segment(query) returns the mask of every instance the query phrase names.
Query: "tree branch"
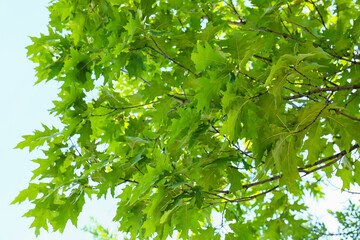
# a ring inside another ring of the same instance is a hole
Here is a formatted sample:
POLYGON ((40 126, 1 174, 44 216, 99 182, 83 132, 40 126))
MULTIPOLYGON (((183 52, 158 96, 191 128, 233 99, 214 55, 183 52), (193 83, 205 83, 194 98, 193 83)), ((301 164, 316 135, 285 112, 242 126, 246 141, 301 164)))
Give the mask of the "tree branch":
POLYGON ((356 89, 360 89, 360 84, 358 84, 354 85, 340 86, 334 87, 330 87, 322 88, 314 90, 311 90, 301 94, 285 97, 282 98, 285 100, 290 100, 299 98, 308 96, 314 94, 318 93, 332 91, 330 92, 343 91, 356 89))
POLYGON ((264 192, 257 194, 247 197, 231 200, 228 200, 228 202, 242 202, 249 201, 255 199, 255 198, 260 196, 265 195, 270 192, 278 188, 279 186, 280 185, 276 185, 276 186, 264 192))
POLYGON ((109 107, 101 105, 101 107, 108 109, 117 110, 124 110, 138 108, 149 105, 159 102, 158 100, 156 101, 155 101, 145 104, 138 105, 126 107, 109 107))
POLYGON ((233 0, 229 0, 230 4, 228 4, 229 8, 233 10, 231 11, 237 16, 240 21, 240 22, 244 23, 248 23, 255 27, 257 29, 251 28, 249 28, 249 30, 256 31, 266 32, 276 34, 281 36, 285 38, 289 38, 296 41, 296 42, 303 43, 304 43, 304 41, 297 39, 290 35, 285 33, 281 33, 273 30, 267 29, 263 29, 265 28, 260 27, 253 23, 247 20, 240 16, 240 15, 236 9, 232 1, 233 0))
POLYGON ((304 175, 307 175, 311 173, 315 172, 326 167, 330 166, 335 163, 340 159, 342 158, 342 155, 339 155, 337 158, 332 161, 331 161, 326 164, 322 166, 320 166, 316 168, 311 170, 299 169, 298 170, 299 172, 303 172, 307 174, 304 175))
MULTIPOLYGON (((183 103, 187 102, 188 100, 177 97, 171 94, 167 94, 167 96, 168 96, 183 103)), ((137 76, 138 80, 139 79, 149 86, 152 86, 151 83, 150 83, 141 77, 137 76)), ((125 70, 121 69, 121 71, 127 74, 129 73, 125 70)))
POLYGON ((306 165, 304 168, 299 168, 299 170, 307 169, 318 165, 326 162, 330 160, 338 158, 339 156, 341 157, 347 154, 360 147, 358 144, 354 144, 349 150, 350 151, 344 150, 339 153, 326 158, 324 158, 318 161, 313 164, 306 165))
POLYGON ((273 191, 279 187, 279 185, 276 185, 276 186, 268 190, 261 193, 252 195, 248 197, 246 197, 235 199, 229 199, 225 197, 219 196, 219 195, 207 192, 204 192, 211 195, 216 196, 216 198, 209 198, 215 200, 215 199, 219 200, 220 199, 225 200, 222 202, 218 202, 206 203, 210 205, 229 203, 240 202, 245 202, 250 201, 260 196, 265 195, 268 193, 273 191))
POLYGON ((327 28, 322 15, 316 5, 313 1, 314 0, 309 0, 309 3, 310 1, 316 10, 320 17, 321 22, 325 29, 327 30, 327 28))
MULTIPOLYGON (((301 94, 301 93, 294 90, 285 86, 282 87, 284 88, 295 93, 300 94, 301 94)), ((317 102, 319 101, 309 96, 307 96, 308 98, 316 102, 317 102)))
POLYGON ((325 42, 321 39, 315 35, 306 27, 299 24, 288 19, 286 19, 286 21, 295 25, 303 29, 316 39, 323 44, 330 50, 334 53, 332 54, 328 52, 326 52, 334 57, 343 59, 342 58, 342 57, 338 55, 338 53, 325 42))
MULTIPOLYGON (((139 79, 149 86, 151 86, 151 84, 147 81, 141 77, 137 76, 138 80, 139 79)), ((126 71, 127 70, 122 69, 119 70, 127 74, 129 73, 126 71)))
POLYGON ((246 189, 259 185, 266 183, 271 182, 275 180, 279 179, 283 176, 281 175, 276 175, 278 176, 271 177, 271 178, 260 181, 253 183, 242 185, 242 187, 246 189))
POLYGON ((134 180, 131 180, 123 178, 119 178, 119 179, 125 181, 123 182, 128 182, 138 184, 140 183, 134 180))
POLYGON ((334 111, 338 114, 340 114, 346 117, 355 121, 359 121, 360 123, 360 119, 349 115, 339 110, 339 109, 332 108, 328 110, 332 110, 334 111))
POLYGON ((329 100, 326 105, 322 108, 316 116, 314 120, 312 121, 307 125, 303 128, 299 130, 292 133, 292 134, 296 134, 301 132, 305 130, 313 124, 315 123, 315 122, 319 117, 324 110, 328 107, 331 102, 329 100))
POLYGON ((166 58, 174 63, 180 67, 194 75, 197 78, 201 77, 197 74, 193 72, 193 71, 179 63, 170 57, 168 56, 167 56, 158 46, 159 50, 157 50, 154 48, 148 45, 146 45, 144 46, 156 52, 162 56, 166 58))
MULTIPOLYGON (((333 159, 337 160, 335 161, 331 161, 331 164, 328 163, 323 166, 318 167, 315 171, 329 166, 339 160, 342 157, 348 153, 360 147, 358 144, 354 144, 349 150, 350 151, 344 150, 339 153, 326 158, 324 158, 318 161, 313 164, 306 165, 304 168, 298 168, 298 171, 301 172, 310 173, 314 172, 314 170, 309 171, 305 170, 308 169, 331 160, 333 159)), ((243 188, 247 189, 255 186, 274 181, 281 178, 283 176, 281 175, 277 175, 272 177, 271 178, 256 182, 248 184, 242 185, 243 188)))

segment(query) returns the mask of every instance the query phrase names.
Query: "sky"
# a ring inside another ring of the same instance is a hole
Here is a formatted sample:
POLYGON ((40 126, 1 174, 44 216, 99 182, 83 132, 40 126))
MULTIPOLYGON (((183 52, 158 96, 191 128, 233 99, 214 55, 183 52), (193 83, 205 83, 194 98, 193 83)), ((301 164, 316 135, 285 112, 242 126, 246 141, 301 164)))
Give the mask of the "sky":
MULTIPOLYGON (((20 217, 32 206, 29 204, 9 205, 22 189, 26 188, 34 170, 38 166, 30 160, 39 157, 40 152, 30 153, 26 150, 13 149, 22 140, 21 136, 32 133, 34 129, 42 129, 42 123, 49 126, 59 124, 57 119, 49 115, 48 109, 52 108, 52 100, 56 99, 58 85, 51 82, 34 86, 35 76, 34 65, 26 57, 26 51, 25 47, 31 43, 29 36, 37 36, 48 31, 46 27, 48 21, 47 0, 19 0, 15 1, 7 0, 0 0, 0 77, 1 81, 0 90, 0 188, 0 240, 28 240, 35 239, 34 229, 29 229, 32 219, 20 217)), ((86 204, 79 218, 79 228, 89 224, 91 216, 98 220, 98 222, 113 229, 115 225, 111 220, 115 213, 116 207, 116 200, 110 199, 97 201, 93 200, 86 204)), ((335 226, 333 221, 326 212, 327 207, 336 210, 341 210, 345 206, 348 199, 351 195, 345 193, 341 194, 339 190, 332 188, 327 189, 326 201, 316 202, 309 197, 306 202, 311 206, 310 211, 316 214, 331 226, 335 226)), ((58 233, 48 233, 42 230, 38 240, 80 240, 92 239, 90 234, 75 228, 69 222, 67 227, 62 235, 58 233)), ((335 181, 334 184, 341 187, 341 183, 335 181)))

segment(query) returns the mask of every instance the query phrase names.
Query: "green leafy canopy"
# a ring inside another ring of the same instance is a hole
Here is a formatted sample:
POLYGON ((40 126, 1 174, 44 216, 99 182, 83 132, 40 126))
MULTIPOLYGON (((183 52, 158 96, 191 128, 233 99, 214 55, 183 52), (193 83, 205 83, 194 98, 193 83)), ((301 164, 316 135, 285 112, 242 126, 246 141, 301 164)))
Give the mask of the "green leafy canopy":
POLYGON ((62 233, 69 219, 75 226, 86 199, 111 195, 119 199, 118 208, 113 220, 120 222, 119 229, 131 239, 165 239, 175 233, 182 239, 283 239, 306 239, 311 233, 310 223, 300 217, 307 207, 303 203, 304 194, 309 191, 316 197, 322 197, 321 182, 335 175, 343 179, 343 191, 360 183, 359 161, 356 153, 360 139, 360 74, 359 50, 360 32, 360 2, 352 0, 320 1, 306 0, 252 1, 178 0, 157 1, 153 0, 51 0, 48 33, 32 38, 33 44, 27 47, 29 58, 36 63, 38 81, 57 81, 62 84, 51 112, 62 121, 58 128, 45 126, 24 138, 17 148, 41 149, 47 157, 33 161, 39 164, 28 188, 22 191, 13 203, 20 203, 27 200, 36 206, 24 215, 35 219, 32 225, 37 235, 49 226, 62 233), (217 211, 221 218, 221 226, 216 226, 212 220, 217 211), (220 230, 226 224, 231 231, 220 230))

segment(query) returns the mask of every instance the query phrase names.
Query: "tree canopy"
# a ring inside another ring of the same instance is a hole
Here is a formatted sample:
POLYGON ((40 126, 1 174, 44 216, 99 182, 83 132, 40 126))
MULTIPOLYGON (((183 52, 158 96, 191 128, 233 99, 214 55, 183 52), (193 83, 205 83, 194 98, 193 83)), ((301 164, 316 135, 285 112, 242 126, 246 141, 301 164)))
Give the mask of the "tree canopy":
POLYGON ((41 228, 62 232, 69 220, 75 225, 86 199, 106 196, 120 199, 113 219, 120 223, 119 231, 126 233, 129 239, 163 239, 174 234, 183 239, 256 239, 303 239, 311 235, 311 224, 302 217, 307 208, 303 195, 309 191, 316 199, 324 196, 320 183, 336 175, 343 180, 343 191, 360 183, 360 164, 357 153, 360 141, 360 52, 360 1, 356 0, 277 0, 224 1, 212 0, 75 0, 51 0, 48 33, 32 38, 33 44, 27 47, 29 59, 37 64, 37 83, 44 81, 56 81, 61 84, 58 95, 50 112, 61 120, 62 126, 46 126, 30 135, 25 135, 18 148, 41 149, 46 157, 32 160, 40 166, 35 169, 29 187, 21 192, 12 203, 20 203, 28 199, 35 206, 24 215, 35 219, 31 225, 39 235, 41 228), (217 211, 222 226, 212 223, 217 211), (226 224, 228 231, 220 231, 226 224))

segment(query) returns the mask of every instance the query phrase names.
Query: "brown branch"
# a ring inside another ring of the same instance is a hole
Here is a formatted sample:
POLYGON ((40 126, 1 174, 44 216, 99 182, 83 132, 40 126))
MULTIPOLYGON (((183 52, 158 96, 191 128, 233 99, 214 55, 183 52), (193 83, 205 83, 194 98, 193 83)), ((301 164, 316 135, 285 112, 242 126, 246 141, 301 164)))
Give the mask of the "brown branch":
POLYGON ((350 100, 347 102, 346 103, 344 106, 345 109, 349 103, 350 104, 354 99, 357 99, 355 98, 359 95, 360 91, 356 91, 356 93, 354 97, 350 100))
POLYGON ((305 130, 309 127, 316 122, 316 121, 320 116, 323 111, 328 107, 331 102, 329 100, 326 105, 322 108, 316 116, 314 120, 312 121, 307 125, 303 128, 299 130, 292 133, 292 134, 296 134, 301 132, 305 130))
POLYGON ((327 47, 331 52, 324 50, 326 53, 333 57, 355 64, 359 65, 360 63, 360 62, 354 61, 355 60, 345 58, 341 56, 329 45, 321 39, 311 32, 308 28, 290 20, 286 19, 286 21, 295 25, 303 29, 316 39, 327 47))
MULTIPOLYGON (((325 42, 314 34, 306 27, 299 24, 288 19, 286 19, 286 21, 295 25, 303 29, 316 39, 323 44, 330 50, 334 53, 332 54, 328 52, 326 52, 334 57, 344 59, 336 52, 335 51, 335 50, 325 42)), ((344 60, 346 60, 345 58, 344 60)))
POLYGON ((148 45, 146 45, 144 46, 156 52, 162 56, 166 58, 174 63, 180 67, 194 75, 197 78, 201 77, 200 76, 192 71, 190 69, 179 63, 170 57, 165 54, 161 49, 157 50, 154 48, 148 45))
POLYGON ((268 91, 268 90, 265 91, 260 93, 254 96, 248 98, 250 99, 254 99, 263 95, 269 92, 268 91))
MULTIPOLYGON (((245 24, 246 23, 242 17, 240 15, 236 9, 232 1, 233 0, 228 1, 230 2, 230 9, 232 9, 233 13, 237 16, 240 21, 241 22, 245 24)), ((250 22, 249 23, 253 25, 255 25, 250 22)))
MULTIPOLYGON (((168 96, 183 103, 187 102, 188 100, 177 97, 171 94, 167 94, 167 96, 168 96)), ((141 77, 137 76, 138 80, 139 79, 149 86, 152 86, 151 83, 150 83, 141 77)), ((129 73, 125 70, 121 69, 121 71, 127 74, 129 73)), ((156 101, 152 103, 158 102, 159 101, 156 101)))
POLYGON ((227 201, 229 201, 227 198, 214 193, 204 191, 206 192, 203 192, 209 195, 216 196, 218 198, 223 199, 227 201))
POLYGON ((255 58, 260 60, 266 64, 270 66, 271 66, 272 60, 268 58, 263 57, 258 55, 253 55, 254 58, 255 56, 255 58))
POLYGON ((266 183, 271 182, 275 180, 279 179, 283 176, 281 175, 276 175, 278 176, 271 177, 271 178, 260 181, 253 183, 242 185, 242 188, 248 189, 248 188, 252 187, 266 183))
POLYGON ((171 94, 168 94, 166 95, 176 100, 181 102, 182 104, 187 103, 191 102, 189 101, 191 100, 184 99, 171 94))
POLYGON ((309 85, 311 83, 311 79, 301 72, 295 67, 289 67, 292 68, 294 70, 303 77, 309 81, 309 85))
POLYGON ((330 92, 343 91, 356 89, 360 89, 360 84, 358 84, 354 85, 340 86, 335 87, 331 87, 321 88, 314 90, 307 91, 307 92, 296 95, 285 97, 283 97, 284 100, 288 100, 295 99, 303 97, 306 97, 310 95, 318 93, 332 91, 330 92))
POLYGON ((247 157, 254 159, 255 159, 254 157, 250 155, 246 152, 242 150, 237 146, 231 142, 231 140, 224 135, 221 135, 221 134, 218 129, 214 128, 216 127, 212 125, 211 126, 215 131, 215 132, 223 137, 227 140, 230 145, 231 146, 237 150, 242 154, 246 156, 247 157))
POLYGON ((293 82, 288 79, 286 79, 287 82, 292 85, 296 85, 307 86, 316 88, 319 87, 312 84, 301 82, 295 82, 299 80, 300 79, 294 79, 294 82, 293 82))
POLYGON ((227 207, 227 203, 225 203, 224 208, 222 212, 221 225, 221 227, 224 227, 224 222, 225 212, 227 207))
POLYGON ((145 175, 137 166, 135 163, 134 166, 142 175, 145 175))
POLYGON ((271 33, 282 36, 284 38, 289 38, 295 41, 300 43, 304 43, 304 41, 298 39, 292 36, 285 33, 281 33, 273 30, 267 29, 261 28, 263 27, 258 27, 257 29, 251 28, 249 28, 249 30, 256 31, 271 33))
MULTIPOLYGON (((339 153, 322 159, 318 161, 313 164, 306 165, 304 168, 298 168, 298 171, 301 172, 310 173, 315 172, 312 170, 308 171, 305 169, 308 169, 318 165, 324 163, 333 159, 337 160, 335 161, 331 161, 331 164, 328 163, 323 166, 318 167, 315 171, 326 167, 329 166, 337 161, 342 157, 347 154, 360 147, 357 143, 356 145, 354 145, 348 150, 350 151, 344 150, 339 153)), ((255 186, 274 181, 281 178, 283 176, 281 175, 277 175, 270 178, 260 181, 248 184, 242 185, 243 188, 247 189, 255 186)))
POLYGON ((138 105, 126 107, 107 107, 102 105, 99 107, 107 108, 105 109, 120 110, 124 110, 138 108, 149 105, 159 102, 160 101, 155 101, 145 104, 138 105))
POLYGON ((352 64, 339 70, 332 73, 331 73, 321 76, 327 78, 332 76, 338 73, 342 72, 347 69, 352 68, 350 67, 354 66, 354 64, 352 64))
POLYGON ((333 155, 329 157, 324 158, 318 161, 313 164, 306 165, 304 168, 299 168, 299 170, 307 169, 318 165, 326 162, 330 160, 338 158, 339 156, 341 157, 347 154, 360 147, 358 144, 354 144, 349 150, 350 151, 344 150, 337 154, 333 155))
POLYGON ((242 74, 245 76, 250 79, 254 81, 257 81, 257 79, 256 79, 253 77, 252 77, 245 73, 241 71, 238 72, 242 74))
POLYGON ((229 25, 236 26, 241 26, 245 25, 245 22, 237 22, 232 21, 228 22, 229 25))
MULTIPOLYGON (((147 81, 141 77, 137 76, 138 80, 139 79, 149 86, 151 86, 151 84, 147 81)), ((122 69, 119 70, 127 74, 129 73, 126 71, 127 70, 122 69)))
POLYGON ((307 175, 314 172, 327 167, 330 166, 335 163, 340 159, 342 158, 342 155, 339 155, 337 158, 332 161, 331 161, 326 164, 322 166, 320 166, 316 168, 311 170, 299 169, 298 170, 299 172, 303 172, 307 174, 304 175, 307 175))
POLYGON ((218 198, 207 198, 209 199, 214 199, 212 200, 221 199, 225 200, 222 202, 217 202, 207 203, 205 204, 213 205, 220 204, 224 204, 236 202, 245 202, 250 201, 260 196, 265 195, 268 193, 273 191, 279 187, 279 185, 276 185, 276 186, 268 190, 258 194, 252 195, 248 197, 246 197, 235 199, 228 199, 224 197, 220 196, 216 194, 212 194, 210 195, 214 195, 218 198))
POLYGON ((99 117, 106 116, 116 111, 116 109, 113 109, 113 110, 107 113, 103 114, 91 114, 92 117, 99 117))
POLYGON ((339 110, 339 109, 332 108, 328 110, 332 110, 334 111, 338 114, 340 114, 346 117, 355 121, 359 121, 360 123, 360 119, 349 115, 339 110))
POLYGON ((291 33, 288 28, 284 23, 283 19, 281 17, 280 19, 281 23, 285 29, 290 35, 291 33))
POLYGON ((138 184, 140 183, 134 180, 131 180, 123 178, 119 178, 119 179, 125 181, 123 182, 128 182, 138 184))
POLYGON ((265 195, 270 192, 271 192, 279 187, 279 185, 276 185, 276 186, 264 192, 257 194, 247 197, 231 200, 227 201, 230 202, 242 202, 249 201, 255 199, 255 198, 260 196, 265 195))
POLYGON ((257 29, 249 28, 249 30, 266 32, 276 34, 281 36, 285 38, 289 38, 296 41, 296 42, 303 43, 304 43, 304 41, 297 39, 290 35, 285 33, 281 33, 273 30, 267 29, 262 28, 240 16, 240 15, 236 9, 232 1, 233 0, 230 0, 230 7, 228 3, 228 5, 231 10, 232 8, 232 12, 237 16, 240 21, 241 22, 248 23, 255 27, 257 29))
POLYGON ((316 5, 313 1, 314 0, 309 0, 309 2, 311 2, 314 7, 319 15, 321 20, 321 22, 325 29, 327 29, 326 25, 324 21, 323 17, 320 12, 316 5))
POLYGON ((78 156, 82 156, 82 154, 81 153, 73 142, 71 136, 69 139, 72 145, 73 148, 74 146, 75 151, 80 155, 78 156))
MULTIPOLYGON (((297 91, 292 89, 285 86, 282 87, 284 88, 295 93, 300 94, 302 93, 298 92, 297 91)), ((316 102, 317 102, 319 101, 309 96, 307 96, 308 98, 316 102)))

